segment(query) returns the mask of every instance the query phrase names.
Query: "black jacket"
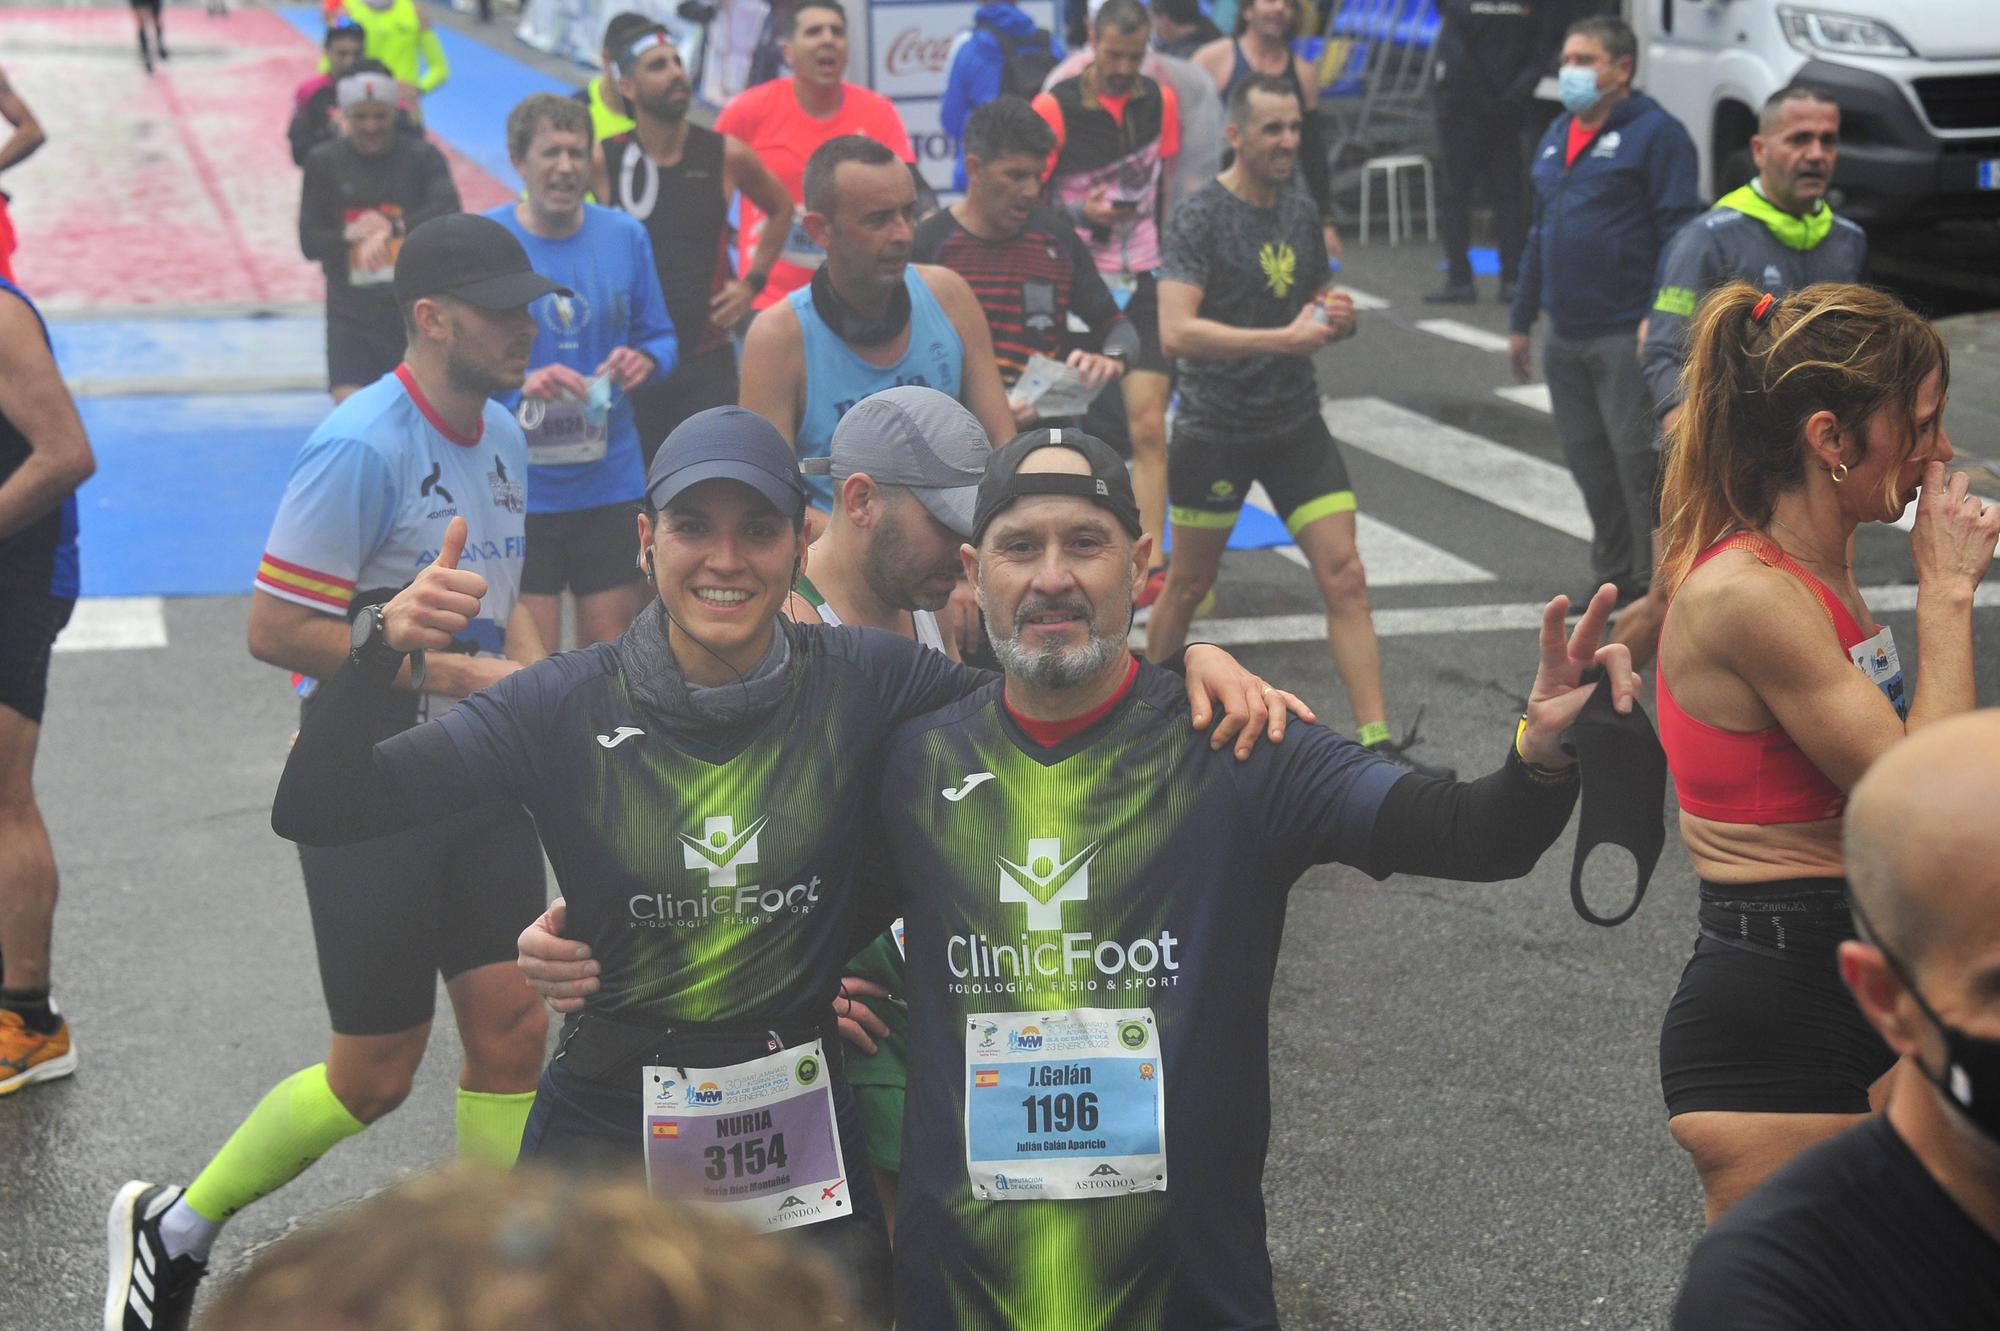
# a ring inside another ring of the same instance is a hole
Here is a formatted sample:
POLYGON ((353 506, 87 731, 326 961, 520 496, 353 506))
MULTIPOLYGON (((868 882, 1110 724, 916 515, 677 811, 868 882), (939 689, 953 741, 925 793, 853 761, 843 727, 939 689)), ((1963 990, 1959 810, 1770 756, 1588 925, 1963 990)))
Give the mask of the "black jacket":
POLYGON ((1524 108, 1559 46, 1559 24, 1566 12, 1549 0, 1438 0, 1440 24, 1437 40, 1436 80, 1440 102, 1448 109, 1475 112, 1501 102, 1524 108))

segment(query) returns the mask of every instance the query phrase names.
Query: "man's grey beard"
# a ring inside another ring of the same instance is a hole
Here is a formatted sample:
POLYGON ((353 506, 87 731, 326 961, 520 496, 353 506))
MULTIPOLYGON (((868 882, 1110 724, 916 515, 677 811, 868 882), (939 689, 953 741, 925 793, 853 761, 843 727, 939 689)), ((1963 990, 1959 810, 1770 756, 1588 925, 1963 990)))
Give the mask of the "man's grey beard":
POLYGON ((1053 609, 1075 607, 1039 598, 1025 598, 1017 610, 1012 634, 1003 636, 997 630, 990 612, 986 610, 982 591, 982 613, 993 649, 1006 675, 1039 690, 1056 691, 1076 687, 1098 677, 1116 659, 1124 644, 1119 637, 1098 632, 1094 613, 1090 615, 1090 639, 1084 646, 1069 648, 1053 642, 1039 652, 1023 647, 1020 641, 1021 624, 1029 615, 1053 609))

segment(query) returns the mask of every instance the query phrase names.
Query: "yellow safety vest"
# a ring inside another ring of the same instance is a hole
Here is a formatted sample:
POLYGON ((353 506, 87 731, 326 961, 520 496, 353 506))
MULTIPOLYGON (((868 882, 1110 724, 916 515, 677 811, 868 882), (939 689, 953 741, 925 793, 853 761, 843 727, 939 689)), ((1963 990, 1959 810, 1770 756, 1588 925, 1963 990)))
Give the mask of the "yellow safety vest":
POLYGON ((611 109, 602 99, 602 89, 607 75, 589 80, 587 87, 589 109, 593 128, 594 141, 600 143, 612 136, 631 131, 635 128, 634 120, 611 109))
POLYGON ((412 0, 394 0, 386 9, 376 9, 364 0, 345 0, 343 13, 364 31, 366 57, 380 60, 398 81, 416 86, 424 95, 432 92, 446 81, 450 70, 438 35, 425 24, 412 0))

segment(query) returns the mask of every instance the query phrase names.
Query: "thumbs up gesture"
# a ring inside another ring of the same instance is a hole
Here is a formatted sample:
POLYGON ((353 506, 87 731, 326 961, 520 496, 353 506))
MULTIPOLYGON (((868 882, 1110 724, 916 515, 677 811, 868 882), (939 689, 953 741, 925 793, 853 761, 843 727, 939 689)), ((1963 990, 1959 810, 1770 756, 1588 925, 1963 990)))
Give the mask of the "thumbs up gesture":
POLYGON ((468 537, 468 526, 463 516, 455 516, 449 521, 438 557, 383 608, 383 638, 391 648, 404 652, 447 649, 477 614, 488 583, 480 574, 457 567, 468 537))

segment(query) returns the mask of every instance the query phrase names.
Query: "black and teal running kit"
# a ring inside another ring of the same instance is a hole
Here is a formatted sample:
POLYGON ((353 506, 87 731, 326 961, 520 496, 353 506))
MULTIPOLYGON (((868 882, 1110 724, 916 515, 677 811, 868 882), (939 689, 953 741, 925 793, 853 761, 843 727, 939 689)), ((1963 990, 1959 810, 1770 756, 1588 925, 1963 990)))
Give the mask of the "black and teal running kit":
POLYGON ((998 684, 899 730, 887 749, 881 798, 887 848, 904 894, 911 1048, 896 1250, 897 1325, 905 1331, 1092 1331, 1097 1328, 1266 1328, 1278 1326, 1260 1190, 1270 1122, 1268 1008, 1290 886, 1312 864, 1341 861, 1379 878, 1397 872, 1488 881, 1524 874, 1565 825, 1578 788, 1574 776, 1538 777, 1515 759, 1476 783, 1443 782, 1415 774, 1324 728, 1300 726, 1240 763, 1188 727, 1188 704, 1177 681, 1146 664, 1104 717, 1051 748, 1030 737, 1003 704, 998 684))

